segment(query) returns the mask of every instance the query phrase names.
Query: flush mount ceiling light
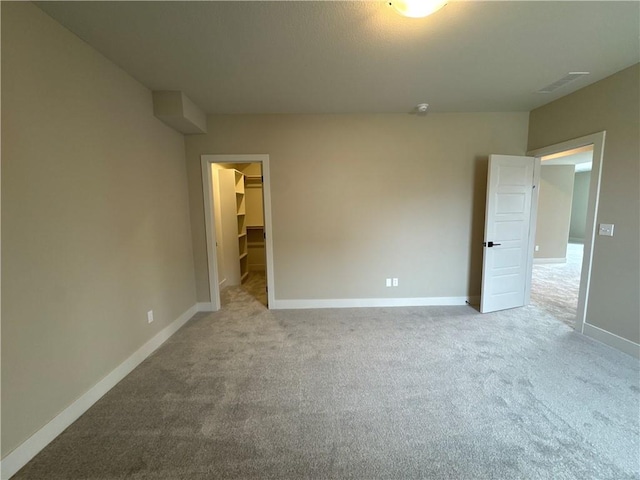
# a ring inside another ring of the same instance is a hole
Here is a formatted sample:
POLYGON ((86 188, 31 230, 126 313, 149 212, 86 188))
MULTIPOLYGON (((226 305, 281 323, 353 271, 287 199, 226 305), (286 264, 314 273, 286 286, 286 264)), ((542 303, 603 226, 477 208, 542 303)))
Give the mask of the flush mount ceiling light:
POLYGON ((425 17, 435 12, 445 6, 448 2, 448 0, 394 0, 388 3, 399 13, 404 16, 412 18, 420 18, 425 17))

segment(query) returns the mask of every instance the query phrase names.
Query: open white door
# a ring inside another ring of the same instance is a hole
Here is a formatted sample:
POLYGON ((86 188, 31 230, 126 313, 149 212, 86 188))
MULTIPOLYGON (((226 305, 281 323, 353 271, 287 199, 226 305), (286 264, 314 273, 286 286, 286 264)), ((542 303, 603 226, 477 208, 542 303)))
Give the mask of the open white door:
POLYGON ((535 208, 537 204, 537 192, 534 197, 534 191, 539 173, 540 160, 533 157, 527 157, 503 155, 491 155, 489 159, 484 244, 482 282, 480 312, 485 313, 526 305, 529 298, 535 228, 535 208))

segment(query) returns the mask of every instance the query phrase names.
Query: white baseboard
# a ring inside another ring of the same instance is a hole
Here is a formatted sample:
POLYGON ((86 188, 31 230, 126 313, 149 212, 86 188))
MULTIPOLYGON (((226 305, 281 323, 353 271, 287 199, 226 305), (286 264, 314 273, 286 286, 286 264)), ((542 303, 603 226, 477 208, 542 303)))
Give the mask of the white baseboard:
POLYGON ((196 308, 198 312, 209 312, 214 311, 213 307, 211 302, 204 302, 200 303, 200 302, 196 304, 196 308))
POLYGON ((191 307, 148 341, 127 359, 112 371, 89 390, 9 454, 1 462, 1 480, 7 480, 17 472, 37 454, 67 428, 119 382, 159 347, 199 311, 198 304, 191 307))
POLYGON ((583 333, 586 335, 598 341, 623 352, 636 358, 640 358, 640 345, 612 333, 590 324, 584 322, 583 333))
POLYGON ((566 257, 562 258, 535 258, 534 257, 533 264, 562 264, 567 262, 566 257))
POLYGON ((443 306, 466 305, 467 301, 472 304, 480 300, 475 297, 426 297, 422 298, 376 298, 354 299, 312 299, 290 300, 276 300, 269 305, 269 309, 304 309, 327 308, 349 308, 372 307, 396 307, 419 306, 443 306))

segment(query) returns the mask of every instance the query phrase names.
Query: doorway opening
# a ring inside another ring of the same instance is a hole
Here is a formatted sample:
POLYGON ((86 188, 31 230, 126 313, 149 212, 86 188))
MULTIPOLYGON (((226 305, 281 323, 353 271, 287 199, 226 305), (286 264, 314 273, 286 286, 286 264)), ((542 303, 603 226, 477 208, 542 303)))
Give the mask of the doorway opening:
POLYGON ((605 136, 605 131, 535 150, 527 153, 541 159, 541 176, 537 208, 534 259, 531 287, 531 302, 568 324, 582 334, 586 319, 596 226, 605 136))
POLYGON ((202 166, 210 292, 212 310, 217 310, 231 301, 257 302, 266 308, 273 303, 273 278, 271 236, 271 220, 268 155, 202 155, 202 166))
POLYGON ((578 299, 584 247, 589 188, 593 155, 593 144, 542 157, 538 196, 535 243, 531 288, 531 303, 554 316, 574 328, 578 305, 578 299))

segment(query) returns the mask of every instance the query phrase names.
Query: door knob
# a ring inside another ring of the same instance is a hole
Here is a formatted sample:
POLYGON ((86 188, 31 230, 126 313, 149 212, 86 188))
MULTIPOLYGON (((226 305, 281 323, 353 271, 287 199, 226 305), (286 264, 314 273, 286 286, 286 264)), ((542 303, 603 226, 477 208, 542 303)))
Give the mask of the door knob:
POLYGON ((490 248, 492 247, 502 245, 499 243, 495 243, 491 241, 487 242, 483 242, 483 246, 485 246, 490 248))

